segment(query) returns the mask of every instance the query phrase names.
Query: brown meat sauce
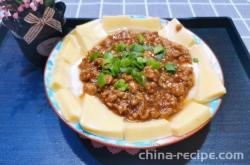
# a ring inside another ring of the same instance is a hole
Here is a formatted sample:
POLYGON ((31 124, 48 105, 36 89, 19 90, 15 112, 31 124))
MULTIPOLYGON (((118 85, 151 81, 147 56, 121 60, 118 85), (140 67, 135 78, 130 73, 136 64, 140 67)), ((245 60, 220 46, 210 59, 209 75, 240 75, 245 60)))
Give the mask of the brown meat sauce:
MULTIPOLYGON (((96 96, 115 113, 122 116, 130 120, 138 120, 136 121, 163 118, 168 118, 180 110, 183 102, 194 83, 194 76, 192 67, 186 64, 192 64, 192 59, 188 50, 183 46, 160 37, 157 32, 140 32, 144 37, 144 44, 155 46, 157 45, 161 45, 167 50, 164 59, 162 59, 161 64, 166 64, 167 62, 171 62, 177 65, 176 74, 170 74, 165 71, 163 66, 158 69, 154 69, 150 66, 146 66, 143 70, 145 81, 145 86, 143 86, 133 79, 131 75, 124 73, 120 74, 115 77, 109 75, 105 75, 106 86, 100 88, 97 84, 97 78, 101 71, 101 67, 103 60, 103 55, 105 51, 109 50, 112 45, 123 42, 128 46, 136 42, 138 42, 136 36, 137 32, 124 30, 116 33, 109 36, 93 48, 88 54, 89 57, 93 51, 98 51, 102 54, 95 60, 91 62, 88 58, 84 58, 79 66, 80 70, 80 78, 84 85, 84 92, 96 96), (115 83, 121 78, 125 80, 128 86, 127 91, 121 91, 115 88, 115 83)), ((149 51, 145 51, 143 55, 146 57, 154 57, 153 53, 149 51)))

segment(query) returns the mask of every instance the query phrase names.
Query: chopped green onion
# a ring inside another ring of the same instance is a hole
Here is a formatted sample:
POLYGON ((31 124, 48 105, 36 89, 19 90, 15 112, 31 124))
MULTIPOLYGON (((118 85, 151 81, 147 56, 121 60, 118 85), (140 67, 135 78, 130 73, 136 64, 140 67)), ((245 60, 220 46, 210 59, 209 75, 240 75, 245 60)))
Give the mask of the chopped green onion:
POLYGON ((105 75, 102 73, 101 72, 98 76, 97 81, 98 85, 100 88, 104 87, 106 83, 105 79, 105 75))
POLYGON ((176 64, 172 63, 167 63, 166 65, 165 63, 165 68, 167 72, 171 74, 175 74, 176 72, 177 67, 176 64))
POLYGON ((145 85, 143 73, 138 71, 135 69, 133 69, 131 73, 132 77, 140 84, 143 86, 145 85))
POLYGON ((137 57, 136 60, 140 63, 145 63, 149 60, 147 58, 139 57, 137 57))
POLYGON ((165 56, 165 53, 161 53, 156 55, 155 54, 155 58, 159 61, 163 60, 165 56))
POLYGON ((124 79, 120 79, 115 83, 115 87, 119 90, 122 91, 126 91, 128 87, 128 85, 125 81, 124 79))
POLYGON ((193 62, 195 63, 199 63, 199 59, 197 58, 193 58, 193 62))
POLYGON ((103 68, 102 73, 106 75, 110 75, 111 73, 109 69, 104 69, 103 68))
POLYGON ((92 61, 96 60, 100 55, 100 53, 96 51, 97 52, 94 52, 90 55, 89 60, 92 61))
POLYGON ((145 51, 143 46, 138 44, 132 44, 131 46, 131 50, 135 52, 143 53, 145 51))
POLYGON ((121 52, 125 50, 126 49, 126 45, 122 42, 121 41, 118 45, 116 50, 119 52, 121 52))
POLYGON ((143 56, 143 53, 137 52, 131 52, 131 57, 138 57, 143 56))
POLYGON ((161 63, 153 59, 149 59, 147 63, 147 65, 151 66, 153 69, 159 69, 161 67, 161 63))
POLYGON ((126 67, 130 65, 131 65, 132 61, 132 59, 128 58, 122 58, 121 61, 121 65, 122 67, 126 67))
POLYGON ((143 35, 139 33, 138 35, 137 33, 137 38, 139 42, 139 44, 144 44, 144 36, 143 35))
POLYGON ((102 68, 107 69, 111 68, 112 64, 112 58, 110 59, 104 59, 102 64, 102 68))
POLYGON ((147 45, 142 46, 144 47, 145 51, 152 51, 152 53, 154 49, 153 46, 147 45))
POLYGON ((154 47, 153 50, 154 54, 159 54, 165 52, 165 48, 160 45, 158 45, 154 47))
POLYGON ((123 74, 124 73, 130 74, 132 72, 133 68, 131 67, 121 67, 120 70, 123 74))
POLYGON ((105 52, 103 57, 105 58, 103 59, 111 59, 113 55, 112 54, 111 52, 105 52))
POLYGON ((137 57, 133 62, 134 65, 140 69, 143 69, 145 66, 146 61, 147 63, 147 59, 142 57, 137 57))
POLYGON ((117 58, 113 58, 112 63, 112 65, 110 69, 112 76, 117 76, 119 74, 120 70, 120 61, 121 63, 120 59, 117 58))

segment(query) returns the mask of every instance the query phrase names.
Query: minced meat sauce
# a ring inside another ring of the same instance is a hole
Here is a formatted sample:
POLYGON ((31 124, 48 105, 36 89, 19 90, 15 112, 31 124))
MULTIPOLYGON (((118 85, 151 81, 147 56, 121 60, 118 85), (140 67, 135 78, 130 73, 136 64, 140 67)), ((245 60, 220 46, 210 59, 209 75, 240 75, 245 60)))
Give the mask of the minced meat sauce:
POLYGON ((192 59, 187 49, 181 45, 170 41, 159 36, 157 32, 139 32, 127 30, 123 30, 110 35, 88 52, 87 57, 83 59, 80 65, 80 79, 84 84, 84 91, 88 94, 97 96, 100 100, 114 112, 119 115, 123 116, 127 119, 136 121, 170 117, 181 109, 183 101, 194 84, 194 76, 192 68, 189 64, 192 64, 192 59))

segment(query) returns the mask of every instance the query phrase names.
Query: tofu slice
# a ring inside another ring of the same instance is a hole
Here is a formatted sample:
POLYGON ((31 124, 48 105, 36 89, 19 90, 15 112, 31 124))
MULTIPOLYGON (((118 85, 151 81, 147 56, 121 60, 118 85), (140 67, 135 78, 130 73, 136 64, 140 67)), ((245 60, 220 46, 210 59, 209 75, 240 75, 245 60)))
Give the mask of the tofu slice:
POLYGON ((55 98, 60 108, 65 119, 68 121, 78 122, 79 121, 82 110, 81 103, 80 105, 80 100, 72 94, 72 92, 68 89, 61 89, 55 93, 55 98))
POLYGON ((175 38, 177 42, 187 47, 190 47, 195 44, 195 40, 193 36, 191 34, 186 28, 182 28, 179 32, 176 33, 175 38))
POLYGON ((157 31, 161 29, 161 25, 160 20, 158 17, 151 17, 143 19, 130 18, 129 16, 104 16, 103 19, 103 25, 104 29, 108 32, 111 32, 115 30, 123 29, 124 27, 129 28, 135 28, 152 31, 157 31))
POLYGON ((80 125, 86 130, 94 134, 99 135, 106 137, 122 139, 123 138, 123 134, 124 124, 123 117, 121 117, 115 114, 104 105, 97 97, 86 94, 85 95, 83 101, 83 110, 80 121, 80 125))
POLYGON ((189 102, 193 100, 194 100, 194 99, 196 95, 198 90, 199 79, 200 75, 199 77, 200 73, 200 68, 199 64, 195 63, 192 64, 192 65, 194 76, 194 84, 192 88, 190 90, 187 96, 184 101, 184 104, 189 102))
POLYGON ((160 18, 156 17, 149 17, 151 18, 139 19, 130 19, 130 21, 129 26, 131 27, 140 28, 146 30, 153 31, 157 31, 161 29, 161 27, 160 18))
POLYGON ((52 80, 50 85, 52 89, 56 91, 57 90, 61 88, 68 88, 70 86, 69 77, 69 68, 70 68, 69 64, 68 64, 63 60, 61 59, 56 61, 54 69, 52 75, 52 80))
POLYGON ((170 121, 172 131, 174 136, 182 136, 197 128, 211 118, 212 116, 209 110, 209 107, 206 106, 195 102, 191 102, 187 104, 186 104, 181 111, 171 117, 169 121, 170 121))
POLYGON ((75 31, 77 39, 79 43, 82 47, 88 51, 90 50, 103 39, 107 36, 107 34, 104 30, 102 25, 100 22, 100 20, 96 20, 89 22, 85 24, 79 25, 76 27, 75 31))
POLYGON ((80 48, 75 36, 71 34, 69 34, 64 38, 62 47, 60 52, 57 58, 58 59, 62 57, 66 62, 70 64, 74 64, 74 63, 88 53, 87 52, 87 51, 80 48))
POLYGON ((197 58, 199 60, 199 64, 203 66, 212 67, 210 61, 206 55, 207 52, 205 50, 204 45, 198 45, 196 44, 191 47, 189 49, 190 54, 192 58, 197 58))
POLYGON ((138 141, 149 140, 153 139, 158 138, 169 136, 172 134, 170 125, 168 121, 164 119, 155 119, 157 120, 153 120, 142 122, 135 122, 125 121, 125 129, 124 131, 125 139, 132 142, 138 141))
POLYGON ((217 74, 211 67, 203 66, 200 65, 200 73, 199 78, 198 89, 196 95, 194 99, 199 102, 202 103, 206 103, 222 96, 226 93, 226 89, 223 84, 221 80, 219 78, 217 74))
POLYGON ((128 16, 124 16, 120 15, 122 16, 103 16, 102 22, 103 26, 103 27, 107 33, 108 32, 109 32, 120 29, 121 28, 127 27, 128 26, 130 22, 130 18, 128 16))
POLYGON ((193 37, 189 32, 177 19, 174 19, 170 21, 165 25, 164 24, 163 28, 157 33, 161 36, 170 40, 174 42, 176 42, 185 46, 188 47, 192 46, 195 42, 194 38, 193 37), (179 26, 182 28, 179 31, 175 30, 179 28, 177 27, 179 26))

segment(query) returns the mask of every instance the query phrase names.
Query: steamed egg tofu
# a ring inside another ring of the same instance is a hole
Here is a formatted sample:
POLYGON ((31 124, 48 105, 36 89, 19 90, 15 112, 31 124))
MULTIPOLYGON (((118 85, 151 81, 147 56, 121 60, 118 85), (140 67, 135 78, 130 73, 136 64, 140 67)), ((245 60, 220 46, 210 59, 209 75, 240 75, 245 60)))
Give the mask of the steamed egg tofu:
POLYGON ((63 60, 61 59, 56 61, 55 66, 52 73, 53 75, 50 85, 52 89, 56 91, 57 90, 61 88, 68 88, 70 85, 69 80, 70 82, 69 77, 70 79, 69 71, 70 65, 63 60))
POLYGON ((124 124, 123 117, 120 116, 115 114, 104 105, 97 97, 86 94, 85 94, 82 106, 83 110, 80 121, 80 124, 85 130, 100 136, 115 138, 121 139, 123 138, 123 134, 124 124))
POLYGON ((150 140, 158 138, 166 137, 171 135, 172 133, 171 129, 170 124, 167 120, 163 119, 155 119, 157 120, 153 120, 141 122, 137 122, 125 121, 125 127, 124 132, 125 140, 133 142, 137 141, 150 140))
POLYGON ((78 25, 75 30, 76 36, 79 43, 82 47, 88 51, 92 49, 98 42, 106 37, 107 37, 107 33, 105 32, 101 23, 100 24, 100 20, 95 20, 82 25, 78 25))
POLYGON ((185 46, 186 47, 190 47, 195 44, 195 42, 194 38, 191 34, 177 19, 174 19, 170 21, 165 25, 163 25, 162 29, 158 31, 158 34, 163 37, 168 39, 174 42, 176 42, 180 44, 185 46))
POLYGON ((68 89, 60 89, 56 92, 55 97, 56 101, 57 99, 57 103, 63 115, 64 119, 71 122, 79 122, 79 120, 82 110, 81 104, 79 98, 74 96, 72 92, 68 89))
POLYGON ((226 93, 226 89, 223 84, 222 80, 220 79, 218 74, 216 73, 212 67, 211 63, 209 61, 208 57, 206 56, 206 52, 203 46, 201 45, 194 45, 189 49, 191 54, 192 58, 196 58, 198 59, 198 63, 197 64, 199 68, 199 77, 197 80, 197 88, 196 93, 193 99, 201 103, 206 103, 222 96, 226 93))
POLYGON ((157 31, 161 29, 161 25, 160 20, 158 17, 150 17, 146 19, 134 18, 132 18, 128 16, 104 16, 102 21, 103 27, 104 28, 106 32, 110 32, 127 28, 141 29, 151 31, 157 31))
POLYGON ((76 40, 76 36, 71 34, 70 34, 66 36, 63 41, 61 50, 58 56, 58 58, 63 58, 66 62, 70 64, 74 64, 77 60, 85 55, 86 55, 87 51, 81 48, 76 40))
POLYGON ((182 136, 197 128, 201 125, 205 123, 207 121, 212 117, 212 115, 209 109, 209 107, 205 106, 205 105, 194 102, 190 102, 185 105, 181 111, 171 117, 169 121, 170 121, 172 131, 174 136, 182 136))

